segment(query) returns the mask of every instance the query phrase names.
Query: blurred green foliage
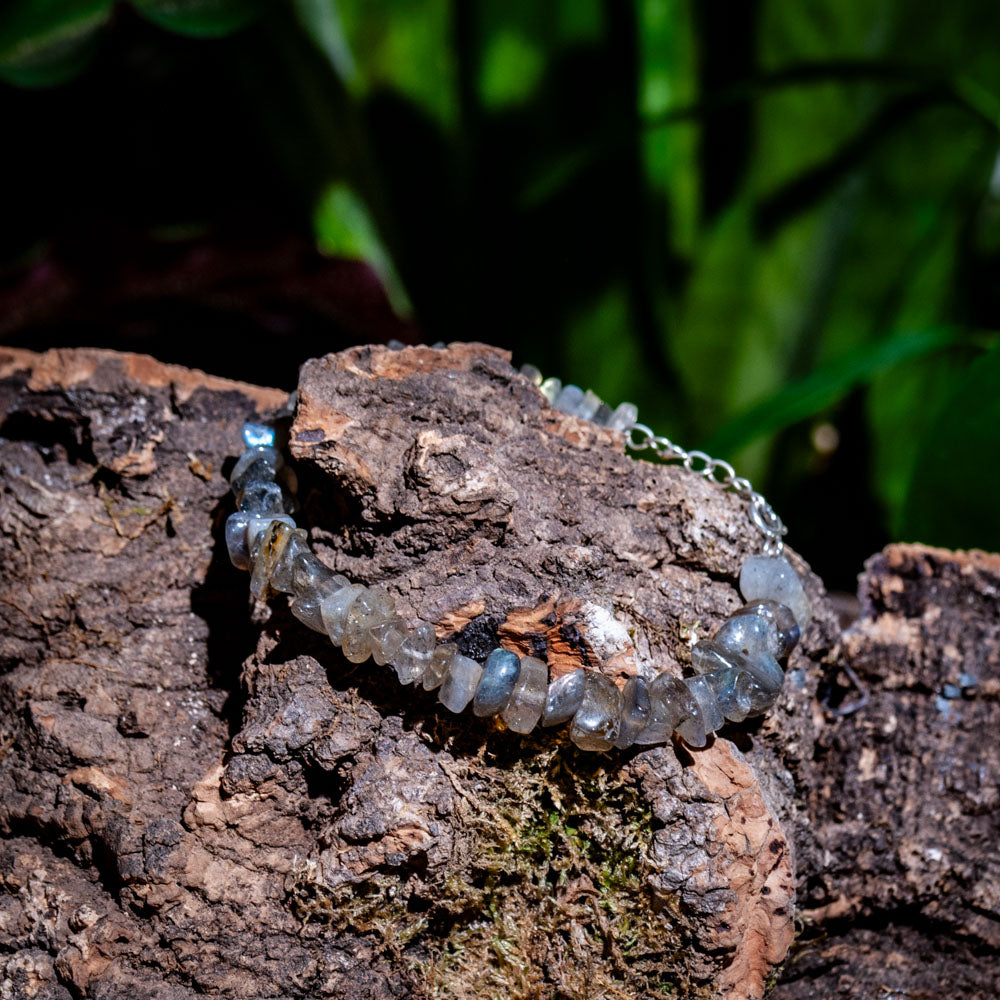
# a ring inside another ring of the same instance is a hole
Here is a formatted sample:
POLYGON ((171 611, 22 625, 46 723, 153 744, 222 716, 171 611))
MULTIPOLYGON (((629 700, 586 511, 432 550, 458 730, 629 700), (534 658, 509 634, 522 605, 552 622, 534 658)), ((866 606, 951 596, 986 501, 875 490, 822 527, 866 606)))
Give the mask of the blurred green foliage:
MULTIPOLYGON (((429 341, 476 338, 512 347, 516 356, 615 400, 633 398, 646 422, 683 443, 729 459, 764 488, 791 525, 793 543, 844 586, 863 555, 891 537, 1000 550, 1000 363, 1000 4, 959 0, 943 7, 925 0, 818 0, 814 3, 706 0, 382 0, 131 0, 12 0, 0 17, 0 78, 23 88, 65 84, 118 45, 134 44, 136 19, 224 48, 220 72, 249 108, 252 156, 264 149, 281 179, 283 209, 308 221, 323 252, 368 259, 400 311, 413 311, 429 341)), ((184 50, 169 49, 173 63, 161 72, 183 72, 184 50)))

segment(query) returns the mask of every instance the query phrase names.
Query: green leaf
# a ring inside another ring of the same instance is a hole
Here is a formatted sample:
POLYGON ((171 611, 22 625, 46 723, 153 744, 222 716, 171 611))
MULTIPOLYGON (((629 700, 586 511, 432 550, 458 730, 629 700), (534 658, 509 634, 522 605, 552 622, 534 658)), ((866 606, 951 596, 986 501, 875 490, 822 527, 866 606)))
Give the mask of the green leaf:
POLYGON ((349 87, 357 82, 357 67, 345 34, 339 11, 337 0, 294 0, 295 8, 299 22, 311 40, 325 57, 339 78, 349 87))
POLYGON ((43 87, 63 83, 78 74, 89 62, 95 50, 102 29, 110 16, 112 0, 13 0, 0 17, 0 78, 22 87, 43 87))
POLYGON ((961 335, 951 328, 933 328, 926 330, 903 333, 873 344, 866 344, 792 382, 724 425, 708 442, 705 449, 714 454, 732 454, 759 437, 776 432, 820 413, 842 399, 853 389, 878 375, 913 359, 956 345, 961 335))
POLYGON ((922 439, 903 517, 902 536, 907 539, 954 548, 983 548, 1000 552, 1000 518, 997 513, 1000 487, 1000 343, 970 365, 922 439))
POLYGON ((245 27, 260 16, 274 0, 132 0, 132 4, 139 13, 154 24, 183 35, 211 38, 225 36, 245 27))
POLYGON ((329 186, 323 194, 315 211, 314 226, 320 251, 330 256, 365 261, 377 273, 396 312, 401 315, 409 315, 412 310, 405 289, 368 209, 360 197, 346 184, 338 182, 329 186))

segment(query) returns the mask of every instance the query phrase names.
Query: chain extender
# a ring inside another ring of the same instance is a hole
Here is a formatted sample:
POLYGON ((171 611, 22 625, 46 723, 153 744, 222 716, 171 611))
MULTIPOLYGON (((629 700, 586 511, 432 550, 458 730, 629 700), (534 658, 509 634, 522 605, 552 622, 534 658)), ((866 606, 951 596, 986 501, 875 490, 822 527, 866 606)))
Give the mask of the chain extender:
POLYGON ((733 492, 748 502, 750 518, 758 530, 765 536, 764 554, 775 556, 781 555, 784 547, 783 537, 787 532, 787 527, 764 496, 755 490, 748 478, 737 476, 732 465, 724 460, 713 458, 704 452, 697 450, 687 451, 664 436, 655 434, 651 428, 641 423, 635 423, 628 432, 626 440, 628 448, 633 451, 652 450, 666 462, 680 462, 685 469, 733 492))

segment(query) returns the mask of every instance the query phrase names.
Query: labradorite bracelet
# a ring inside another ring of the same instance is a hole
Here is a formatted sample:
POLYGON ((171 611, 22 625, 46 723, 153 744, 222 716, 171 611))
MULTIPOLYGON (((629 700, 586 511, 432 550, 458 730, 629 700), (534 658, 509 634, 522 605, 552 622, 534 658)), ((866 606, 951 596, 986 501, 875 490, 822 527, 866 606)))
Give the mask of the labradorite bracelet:
POLYGON ((613 410, 591 392, 543 377, 532 365, 520 369, 557 410, 623 432, 630 450, 650 449, 746 499, 750 517, 763 536, 763 554, 748 557, 740 571, 739 588, 747 604, 732 614, 710 639, 697 642, 690 653, 695 675, 684 679, 662 671, 650 682, 632 675, 621 689, 601 671, 581 667, 550 681, 547 663, 497 647, 481 663, 462 654, 454 642, 439 643, 432 625, 423 623, 411 628, 396 614, 393 598, 383 587, 359 585, 332 571, 309 549, 306 533, 294 523, 296 481, 281 452, 275 425, 252 422, 243 425, 245 451, 235 464, 230 480, 238 509, 226 521, 226 542, 234 566, 251 571, 251 593, 262 601, 278 591, 292 596, 291 612, 308 627, 328 635, 349 661, 392 665, 401 684, 421 684, 425 690, 438 690, 440 702, 451 712, 462 712, 471 703, 477 717, 501 716, 508 728, 520 734, 569 722, 569 738, 581 749, 598 751, 667 742, 675 732, 691 746, 699 747, 728 720, 737 723, 764 712, 776 702, 785 675, 782 665, 809 619, 810 607, 800 578, 782 554, 785 527, 766 500, 727 463, 696 451, 688 452, 638 422, 636 407, 626 402, 613 410))

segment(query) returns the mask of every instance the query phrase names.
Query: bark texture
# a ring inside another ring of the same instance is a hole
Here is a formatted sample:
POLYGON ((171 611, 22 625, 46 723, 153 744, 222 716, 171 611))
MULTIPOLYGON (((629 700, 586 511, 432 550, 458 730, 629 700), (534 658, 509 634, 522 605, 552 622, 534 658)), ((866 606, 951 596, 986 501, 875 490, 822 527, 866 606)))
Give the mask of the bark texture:
MULTIPOLYGON (((791 659, 783 699, 765 719, 728 730, 699 752, 678 745, 602 755, 576 752, 561 729, 522 738, 470 715, 450 716, 423 690, 400 689, 388 667, 353 666, 290 615, 283 599, 251 608, 245 578, 228 564, 221 532, 231 505, 226 479, 244 418, 280 406, 284 395, 133 356, 94 351, 0 352, 0 830, 0 997, 551 997, 774 996, 995 996, 1000 912, 997 835, 1000 558, 899 545, 870 560, 862 580, 863 618, 843 634, 817 580, 800 561, 816 616, 791 659), (847 717, 823 709, 845 697, 845 665, 872 687, 870 704, 847 717)), ((423 619, 474 656, 496 644, 547 658, 555 674, 585 663, 621 680, 638 671, 686 669, 691 645, 740 603, 734 579, 756 542, 741 502, 685 471, 626 458, 621 436, 555 412, 497 349, 456 344, 446 350, 356 348, 305 365, 290 447, 297 461, 303 521, 327 564, 364 583, 384 583, 411 624, 423 619)))

